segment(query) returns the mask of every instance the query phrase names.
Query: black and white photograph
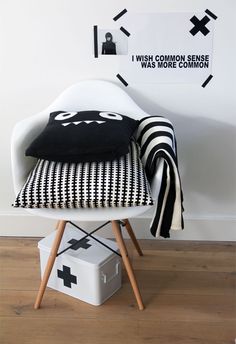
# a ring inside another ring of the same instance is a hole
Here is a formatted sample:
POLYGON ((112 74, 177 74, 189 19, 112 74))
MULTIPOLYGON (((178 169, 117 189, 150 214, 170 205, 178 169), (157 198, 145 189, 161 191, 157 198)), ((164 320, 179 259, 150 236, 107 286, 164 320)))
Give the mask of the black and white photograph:
POLYGON ((128 53, 128 38, 121 30, 107 29, 98 29, 98 54, 101 55, 127 55, 128 53))

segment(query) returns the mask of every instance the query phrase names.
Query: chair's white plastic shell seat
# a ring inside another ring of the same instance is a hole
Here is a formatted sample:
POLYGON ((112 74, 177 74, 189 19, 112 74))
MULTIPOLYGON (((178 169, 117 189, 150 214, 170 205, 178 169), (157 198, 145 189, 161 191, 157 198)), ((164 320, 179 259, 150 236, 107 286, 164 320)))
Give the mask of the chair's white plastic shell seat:
MULTIPOLYGON (((50 112, 59 110, 70 111, 95 110, 112 111, 120 113, 131 117, 135 119, 140 119, 149 115, 142 110, 130 97, 124 90, 111 82, 99 80, 86 80, 78 83, 68 88, 47 108, 43 111, 17 123, 13 130, 11 142, 11 157, 13 181, 16 196, 25 182, 30 170, 35 166, 37 159, 25 156, 25 151, 30 143, 43 129, 46 126, 50 112)), ((137 206, 135 207, 109 208, 63 209, 25 209, 25 210, 38 216, 46 217, 56 219, 89 221, 112 220, 135 217, 149 210, 153 206, 137 206)), ((159 187, 162 174, 162 168, 160 168, 160 173, 156 175, 151 187, 153 196, 155 196, 159 187)))

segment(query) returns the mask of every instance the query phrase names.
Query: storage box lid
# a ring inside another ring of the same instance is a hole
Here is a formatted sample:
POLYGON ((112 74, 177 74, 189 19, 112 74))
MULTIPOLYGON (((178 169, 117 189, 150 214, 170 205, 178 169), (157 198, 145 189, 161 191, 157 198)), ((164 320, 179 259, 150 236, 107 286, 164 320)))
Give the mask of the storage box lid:
MULTIPOLYGON (((92 264, 98 267, 106 262, 105 261, 111 258, 114 253, 110 250, 95 240, 90 237, 87 237, 72 248, 68 250, 60 256, 66 255, 71 257, 70 259, 84 261, 82 262, 92 264)), ((69 246, 74 243, 75 240, 78 240, 85 236, 85 234, 79 230, 67 224, 66 228, 64 232, 58 252, 60 252, 69 246)), ((43 251, 50 252, 54 239, 56 235, 57 231, 55 230, 47 236, 38 242, 38 248, 43 251)), ((116 242, 111 240, 105 239, 96 235, 92 235, 96 238, 110 247, 114 250, 118 252, 119 251, 116 242)))

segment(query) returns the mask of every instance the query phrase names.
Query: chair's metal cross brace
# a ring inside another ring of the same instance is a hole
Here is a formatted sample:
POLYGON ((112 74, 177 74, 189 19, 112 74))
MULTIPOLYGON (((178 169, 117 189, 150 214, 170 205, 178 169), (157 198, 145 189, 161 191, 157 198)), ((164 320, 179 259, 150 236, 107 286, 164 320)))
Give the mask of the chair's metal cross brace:
POLYGON ((85 236, 80 239, 75 241, 74 243, 63 250, 56 255, 57 257, 68 250, 73 248, 74 247, 79 243, 85 239, 85 238, 90 237, 101 244, 105 247, 110 250, 117 255, 121 257, 121 256, 118 252, 114 250, 110 247, 92 235, 94 233, 105 226, 106 225, 112 221, 108 221, 102 225, 95 229, 90 233, 89 233, 72 222, 70 221, 66 221, 71 224, 75 227, 81 231, 86 234, 85 236))

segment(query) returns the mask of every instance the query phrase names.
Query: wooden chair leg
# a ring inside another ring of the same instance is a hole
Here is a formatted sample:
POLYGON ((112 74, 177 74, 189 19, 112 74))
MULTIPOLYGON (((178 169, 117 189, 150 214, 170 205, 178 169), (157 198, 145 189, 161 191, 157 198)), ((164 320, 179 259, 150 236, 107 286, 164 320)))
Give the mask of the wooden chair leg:
POLYGON ((122 257, 131 285, 138 304, 139 310, 143 310, 144 308, 143 302, 142 299, 137 283, 131 263, 128 256, 126 254, 127 250, 122 236, 120 226, 118 222, 113 220, 112 223, 112 228, 122 257))
POLYGON ((136 237, 131 226, 129 221, 127 220, 129 219, 125 219, 124 222, 125 222, 125 226, 130 237, 139 255, 139 256, 143 256, 143 253, 140 247, 136 237))
POLYGON ((61 221, 59 220, 58 220, 55 227, 56 231, 58 229, 61 221))
POLYGON ((34 306, 35 310, 39 308, 46 288, 48 280, 54 264, 56 257, 60 244, 65 228, 67 222, 63 220, 62 219, 57 227, 57 232, 50 253, 41 282, 34 306))

